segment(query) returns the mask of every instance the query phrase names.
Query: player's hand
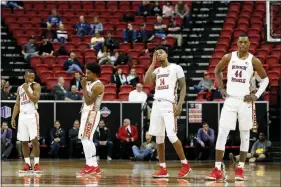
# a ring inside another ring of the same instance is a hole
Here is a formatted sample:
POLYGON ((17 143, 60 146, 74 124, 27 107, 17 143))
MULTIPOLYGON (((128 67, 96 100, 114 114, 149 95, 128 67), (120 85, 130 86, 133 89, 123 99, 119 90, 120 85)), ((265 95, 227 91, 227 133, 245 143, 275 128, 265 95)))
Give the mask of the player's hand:
POLYGON ((82 89, 83 88, 87 87, 86 86, 86 82, 87 83, 86 77, 82 77, 81 82, 82 89))
POLYGON ((11 123, 12 128, 14 128, 15 130, 16 126, 16 122, 14 118, 13 120, 12 118, 11 123))
POLYGON ((154 52, 153 56, 152 65, 156 65, 157 61, 157 52, 154 52))
POLYGON ((132 136, 131 141, 134 142, 134 138, 132 136))
POLYGON ((128 142, 131 140, 128 138, 125 140, 128 142))
POLYGON ((223 98, 226 98, 227 97, 227 93, 225 89, 220 89, 220 92, 223 98))
POLYGON ((205 146, 204 142, 202 142, 200 143, 203 148, 205 147, 205 146))
POLYGON ((29 86, 26 82, 23 86, 23 88, 26 92, 28 90, 29 86))
POLYGON ((252 102, 257 100, 258 99, 256 95, 254 94, 249 94, 251 95, 246 95, 244 98, 244 102, 252 102))
POLYGON ((181 104, 177 104, 175 108, 175 116, 179 116, 181 114, 182 110, 182 105, 181 104))

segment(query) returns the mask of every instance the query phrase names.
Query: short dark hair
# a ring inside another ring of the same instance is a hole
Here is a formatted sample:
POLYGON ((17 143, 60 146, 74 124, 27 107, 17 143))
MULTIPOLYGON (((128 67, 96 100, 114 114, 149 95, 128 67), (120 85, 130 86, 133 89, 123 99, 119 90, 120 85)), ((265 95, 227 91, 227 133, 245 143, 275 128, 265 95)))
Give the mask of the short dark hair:
POLYGON ((34 71, 30 69, 29 69, 25 71, 25 75, 26 75, 30 73, 34 73, 34 71))
POLYGON ((248 36, 246 33, 242 33, 238 36, 241 37, 248 37, 248 36))
POLYGON ((99 65, 100 64, 94 63, 89 63, 86 65, 86 69, 92 72, 92 73, 96 73, 94 74, 99 75, 101 71, 101 69, 99 65))
POLYGON ((158 45, 160 46, 155 47, 154 52, 156 52, 158 50, 164 50, 168 55, 168 51, 166 47, 162 45, 158 45))
POLYGON ((202 126, 207 125, 209 126, 207 122, 203 122, 202 126))

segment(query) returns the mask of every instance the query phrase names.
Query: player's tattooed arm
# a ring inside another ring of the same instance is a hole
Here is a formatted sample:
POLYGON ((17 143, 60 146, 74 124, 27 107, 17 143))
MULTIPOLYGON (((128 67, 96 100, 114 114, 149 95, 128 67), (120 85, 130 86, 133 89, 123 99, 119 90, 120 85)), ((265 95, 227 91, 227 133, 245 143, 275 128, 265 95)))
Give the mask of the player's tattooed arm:
POLYGON ((40 98, 41 88, 40 84, 36 83, 33 88, 34 88, 33 93, 30 93, 28 89, 29 88, 24 88, 26 93, 29 98, 33 103, 37 103, 38 102, 40 98))
POLYGON ((100 83, 96 83, 94 87, 93 86, 91 95, 88 95, 86 90, 82 90, 84 91, 83 96, 84 94, 84 98, 86 105, 92 105, 96 100, 99 95, 103 94, 104 90, 104 86, 100 83))
POLYGON ((153 59, 151 64, 146 73, 145 72, 144 82, 145 84, 149 84, 155 82, 156 78, 156 76, 153 72, 155 68, 155 64, 157 63, 156 57, 157 53, 155 52, 153 55, 153 59))
POLYGON ((217 65, 215 69, 215 76, 218 83, 218 87, 223 97, 226 97, 227 95, 223 82, 223 78, 221 72, 223 71, 225 67, 227 67, 229 63, 231 58, 231 54, 226 54, 226 56, 225 54, 217 65))
POLYGON ((20 110, 20 101, 19 90, 18 88, 16 102, 14 106, 11 120, 11 124, 13 128, 16 128, 16 124, 15 119, 18 114, 19 114, 20 110))

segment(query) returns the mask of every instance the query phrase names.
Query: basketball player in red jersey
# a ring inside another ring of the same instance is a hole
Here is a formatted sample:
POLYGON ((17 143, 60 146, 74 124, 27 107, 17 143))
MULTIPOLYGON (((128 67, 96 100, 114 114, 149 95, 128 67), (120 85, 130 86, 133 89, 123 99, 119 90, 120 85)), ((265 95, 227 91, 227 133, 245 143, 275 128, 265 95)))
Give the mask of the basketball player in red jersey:
POLYGON ((18 88, 17 93, 16 103, 14 106, 11 122, 13 128, 16 128, 16 124, 15 119, 19 113, 18 125, 18 129, 17 136, 18 140, 22 142, 22 148, 25 164, 23 168, 19 170, 19 173, 23 173, 27 172, 32 171, 30 160, 30 149, 28 144, 30 140, 32 143, 33 149, 32 149, 34 157, 34 163, 33 172, 40 174, 42 173, 39 165, 39 161, 40 149, 38 139, 40 138, 39 133, 39 115, 37 111, 38 107, 37 103, 38 103, 40 97, 41 87, 39 83, 34 82, 35 75, 33 71, 29 70, 24 74, 25 83, 18 88))
POLYGON ((219 89, 222 95, 226 98, 224 104, 221 114, 219 125, 219 131, 216 146, 216 156, 215 167, 211 173, 211 174, 206 177, 207 180, 222 180, 223 178, 221 170, 221 164, 224 153, 226 141, 230 130, 235 130, 237 118, 238 117, 241 142, 240 149, 240 160, 235 170, 235 180, 244 181, 244 165, 249 147, 250 131, 253 125, 252 112, 253 108, 252 104, 260 97, 265 90, 269 82, 267 75, 259 59, 254 56, 248 51, 250 44, 249 37, 245 34, 241 34, 237 42, 238 50, 225 55, 218 64, 215 69, 216 79, 219 85, 219 89), (250 93, 250 80, 255 70, 261 78, 260 86, 256 94, 250 93), (223 83, 221 73, 226 66, 228 68, 227 81, 227 87, 225 90, 223 83))
POLYGON ((149 134, 153 136, 156 136, 157 150, 159 156, 160 166, 160 170, 153 175, 154 178, 164 178, 169 177, 165 161, 165 130, 170 141, 173 145, 182 163, 182 167, 177 177, 182 178, 186 176, 190 171, 190 166, 186 159, 181 142, 178 138, 176 133, 177 131, 177 126, 176 119, 181 113, 186 94, 186 85, 184 73, 182 67, 176 64, 172 64, 168 62, 168 56, 166 47, 162 46, 155 47, 152 63, 149 68, 145 75, 145 83, 151 83, 156 82, 154 98, 150 121, 149 134), (177 97, 177 92, 178 84, 180 89, 180 96, 179 101, 177 97), (160 62, 161 66, 155 69, 156 62, 160 62))

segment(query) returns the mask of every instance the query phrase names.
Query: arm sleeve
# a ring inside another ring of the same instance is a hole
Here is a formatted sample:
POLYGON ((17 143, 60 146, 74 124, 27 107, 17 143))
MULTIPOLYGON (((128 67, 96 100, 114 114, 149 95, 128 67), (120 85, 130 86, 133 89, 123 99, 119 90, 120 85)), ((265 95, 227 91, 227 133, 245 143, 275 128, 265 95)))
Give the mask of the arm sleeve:
POLYGON ((212 129, 210 129, 210 133, 209 140, 212 142, 214 142, 214 137, 215 139, 214 134, 214 130, 212 129))
POLYGON ((65 144, 65 130, 63 128, 62 131, 60 135, 61 143, 64 144, 65 144))
POLYGON ((55 85, 53 89, 54 89, 54 94, 57 95, 65 95, 65 94, 59 87, 55 85))
POLYGON ((121 126, 118 131, 118 136, 121 140, 126 141, 127 137, 125 135, 124 137, 121 131, 121 126))
POLYGON ((185 77, 183 70, 181 66, 177 65, 176 73, 177 77, 177 79, 179 79, 185 77))
POLYGON ((111 137, 110 131, 107 127, 108 134, 107 132, 107 141, 110 141, 111 140, 110 136, 111 137))
POLYGON ((12 130, 10 129, 8 129, 9 134, 8 132, 6 141, 9 143, 11 143, 12 139, 12 130))
POLYGON ((133 136, 135 143, 138 139, 138 130, 136 126, 135 126, 134 130, 135 128, 135 134, 133 136))
POLYGON ((199 129, 197 133, 197 141, 199 144, 203 141, 200 139, 200 136, 202 129, 199 129))
POLYGON ((53 129, 51 129, 50 134, 51 141, 53 141, 54 140, 53 129))

